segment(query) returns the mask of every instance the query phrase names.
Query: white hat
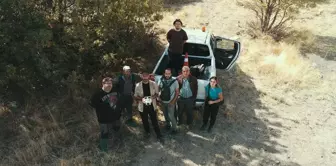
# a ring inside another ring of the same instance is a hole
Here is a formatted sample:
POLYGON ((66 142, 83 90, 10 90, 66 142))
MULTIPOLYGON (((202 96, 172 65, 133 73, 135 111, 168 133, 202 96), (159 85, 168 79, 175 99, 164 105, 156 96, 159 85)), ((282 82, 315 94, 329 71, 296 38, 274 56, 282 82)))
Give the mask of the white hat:
POLYGON ((123 70, 130 70, 131 69, 130 66, 125 66, 124 65, 123 70))

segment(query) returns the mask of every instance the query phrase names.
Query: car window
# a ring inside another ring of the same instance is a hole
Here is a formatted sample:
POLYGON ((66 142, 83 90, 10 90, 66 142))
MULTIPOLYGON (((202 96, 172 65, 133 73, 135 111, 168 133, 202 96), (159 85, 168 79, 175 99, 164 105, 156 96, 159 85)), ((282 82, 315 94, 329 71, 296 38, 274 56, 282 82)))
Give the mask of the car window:
POLYGON ((189 55, 200 56, 208 56, 210 55, 209 48, 207 45, 203 44, 187 43, 184 44, 184 49, 183 53, 184 55, 187 51, 189 55))
POLYGON ((217 40, 216 44, 216 48, 228 50, 234 50, 235 46, 235 42, 234 41, 226 40, 217 40))

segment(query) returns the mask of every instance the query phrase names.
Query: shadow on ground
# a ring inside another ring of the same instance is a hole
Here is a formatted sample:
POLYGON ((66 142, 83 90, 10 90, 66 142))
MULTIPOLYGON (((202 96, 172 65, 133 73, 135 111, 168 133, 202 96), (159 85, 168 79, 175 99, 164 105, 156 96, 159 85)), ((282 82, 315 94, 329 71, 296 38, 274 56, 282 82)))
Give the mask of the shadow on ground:
POLYGON ((305 53, 312 53, 317 55, 327 60, 331 60, 336 61, 336 37, 325 36, 321 36, 317 35, 316 37, 315 35, 315 40, 313 45, 305 46, 301 50, 305 53))
POLYGON ((267 110, 260 101, 260 95, 262 95, 256 88, 251 77, 247 75, 237 66, 234 74, 226 73, 219 71, 220 83, 223 87, 224 92, 226 109, 222 107, 218 115, 214 131, 210 133, 198 131, 201 124, 200 119, 196 123, 193 130, 189 132, 182 130, 177 136, 171 136, 167 135, 167 140, 164 146, 154 143, 148 144, 145 149, 145 152, 138 157, 135 165, 227 165, 276 165, 297 166, 298 164, 274 158, 272 154, 286 153, 286 147, 271 139, 279 136, 280 130, 283 124, 277 123, 270 123, 261 119, 256 116, 256 111, 261 110, 267 110))

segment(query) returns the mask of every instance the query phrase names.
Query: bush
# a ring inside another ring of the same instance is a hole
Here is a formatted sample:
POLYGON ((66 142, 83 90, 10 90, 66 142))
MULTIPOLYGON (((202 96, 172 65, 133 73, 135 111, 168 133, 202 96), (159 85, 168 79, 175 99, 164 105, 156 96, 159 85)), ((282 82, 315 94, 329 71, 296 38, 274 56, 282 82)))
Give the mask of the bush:
POLYGON ((162 18, 160 12, 162 8, 162 4, 161 0, 144 1, 140 0, 95 1, 91 0, 87 1, 46 0, 2 0, 0 3, 0 34, 2 42, 0 44, 1 53, 0 58, 0 74, 1 78, 0 85, 0 90, 6 92, 6 97, 11 96, 17 97, 31 95, 46 89, 63 89, 67 86, 64 83, 68 76, 74 72, 79 75, 83 75, 86 81, 90 80, 97 75, 103 74, 106 70, 110 70, 121 65, 120 60, 129 57, 140 57, 142 52, 146 52, 155 39, 153 32, 154 23, 162 18))
POLYGON ((299 12, 300 8, 309 7, 313 7, 317 5, 315 4, 321 2, 325 2, 328 0, 248 0, 243 2, 244 5, 255 13, 257 20, 254 20, 248 23, 250 35, 254 37, 258 37, 259 32, 265 34, 272 36, 277 42, 281 40, 289 35, 289 27, 288 23, 294 19, 295 19, 295 15, 299 12))

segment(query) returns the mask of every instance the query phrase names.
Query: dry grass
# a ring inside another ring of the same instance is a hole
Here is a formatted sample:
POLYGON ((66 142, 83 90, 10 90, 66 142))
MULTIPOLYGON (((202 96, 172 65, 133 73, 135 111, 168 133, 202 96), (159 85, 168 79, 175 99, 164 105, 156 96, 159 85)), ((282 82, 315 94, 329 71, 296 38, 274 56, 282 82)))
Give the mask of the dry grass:
MULTIPOLYGON (((113 144, 113 139, 110 140, 112 145, 110 149, 109 153, 101 153, 98 148, 99 128, 94 111, 88 107, 86 103, 77 103, 66 98, 67 99, 55 100, 44 106, 40 104, 31 104, 26 107, 26 114, 17 119, 12 131, 20 133, 6 141, 8 144, 3 146, 7 149, 1 149, 0 154, 5 154, 1 160, 0 165, 59 165, 63 166, 86 165, 118 165, 124 164, 131 161, 129 156, 137 152, 141 146, 137 137, 137 133, 133 133, 123 128, 120 134, 133 136, 127 136, 127 144, 117 143, 113 144)), ((81 102, 86 100, 80 100, 76 102, 81 102)))
MULTIPOLYGON (((307 47, 314 45, 314 36, 309 30, 302 30, 300 31, 292 31, 287 33, 291 34, 281 43, 274 42, 271 37, 264 36, 259 32, 255 31, 260 38, 255 40, 251 39, 247 39, 243 41, 245 51, 239 61, 239 65, 242 69, 242 71, 253 77, 260 77, 272 87, 280 88, 285 90, 292 89, 297 90, 316 87, 321 81, 321 73, 311 65, 313 64, 307 59, 302 56, 300 50, 302 46, 307 47)), ((186 21, 184 23, 187 28, 198 28, 202 25, 209 23, 209 21, 206 16, 205 10, 202 6, 191 4, 193 5, 183 6, 182 8, 175 11, 168 11, 164 13, 164 19, 159 22, 160 27, 166 30, 170 28, 174 19, 179 18, 186 21)), ((217 23, 219 22, 211 22, 211 24, 217 23)))
POLYGON ((188 6, 183 6, 179 8, 172 7, 167 9, 163 14, 163 19, 157 23, 158 27, 162 28, 161 29, 161 34, 160 38, 162 43, 167 43, 166 39, 165 38, 166 32, 173 27, 173 21, 178 18, 182 20, 183 24, 184 27, 191 28, 200 28, 202 24, 204 24, 207 22, 203 20, 204 13, 205 14, 203 9, 201 7, 193 5, 186 5, 188 6), (188 21, 191 20, 193 21, 188 21))
POLYGON ((245 49, 243 54, 241 57, 239 64, 243 71, 246 72, 255 77, 260 77, 264 80, 272 87, 287 89, 292 89, 297 90, 305 88, 312 88, 318 85, 321 81, 321 76, 320 72, 316 69, 310 61, 302 56, 299 49, 297 45, 293 45, 285 43, 277 43, 266 37, 265 38, 256 40, 248 40, 244 42, 244 47, 245 49))

